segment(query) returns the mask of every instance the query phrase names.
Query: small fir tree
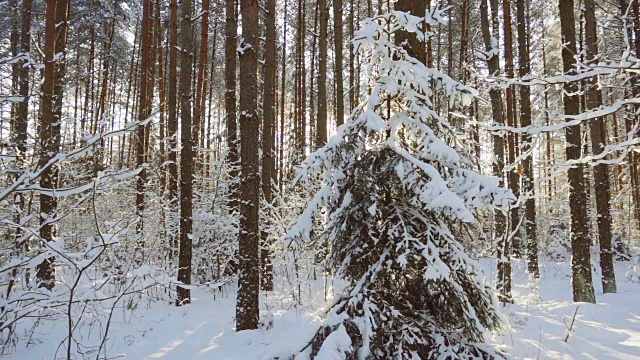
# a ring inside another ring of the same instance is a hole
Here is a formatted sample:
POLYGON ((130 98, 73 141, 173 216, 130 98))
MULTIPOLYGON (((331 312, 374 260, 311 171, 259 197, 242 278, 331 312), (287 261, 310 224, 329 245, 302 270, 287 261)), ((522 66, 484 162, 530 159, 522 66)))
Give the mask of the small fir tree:
POLYGON ((498 179, 475 172, 471 161, 461 154, 464 147, 456 135, 456 129, 433 110, 432 98, 436 96, 447 99, 451 107, 469 104, 477 92, 411 57, 403 47, 394 43, 394 32, 405 31, 416 33, 420 40, 431 35, 422 31, 426 25, 442 21, 441 10, 434 10, 424 18, 395 11, 365 21, 354 42, 355 48, 368 57, 369 94, 325 146, 309 156, 302 164, 296 181, 320 180, 322 185, 288 233, 287 242, 309 241, 314 217, 324 216, 327 221, 322 234, 330 246, 329 265, 350 284, 331 309, 324 325, 299 356, 374 359, 468 359, 501 357, 499 353, 482 344, 484 329, 497 329, 504 323, 497 310, 495 295, 462 247, 458 228, 475 223, 476 212, 506 206, 514 197, 508 190, 498 186, 498 179))

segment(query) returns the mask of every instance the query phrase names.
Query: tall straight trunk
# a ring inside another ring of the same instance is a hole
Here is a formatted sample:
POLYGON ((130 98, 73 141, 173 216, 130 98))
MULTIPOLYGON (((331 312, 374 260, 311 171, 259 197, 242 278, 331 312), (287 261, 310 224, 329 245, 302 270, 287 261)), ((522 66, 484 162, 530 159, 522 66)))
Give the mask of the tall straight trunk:
MULTIPOLYGON (((511 302, 511 272, 510 249, 508 238, 506 232, 506 218, 502 211, 498 209, 495 214, 495 237, 498 242, 497 254, 498 258, 498 281, 497 286, 500 293, 501 301, 506 302, 511 302)), ((493 55, 486 60, 491 75, 498 76, 500 72, 499 57, 497 50, 492 48, 492 35, 490 31, 490 24, 487 0, 482 0, 480 5, 481 15, 481 29, 486 52, 493 55)), ((492 166, 494 176, 498 177, 500 186, 504 184, 503 176, 504 164, 504 140, 499 134, 493 134, 493 144, 494 160, 492 166)), ((493 117, 495 125, 499 126, 504 125, 504 109, 500 92, 497 88, 492 87, 489 92, 491 100, 491 105, 493 117)), ((493 36, 497 37, 498 28, 497 19, 493 15, 493 36)))
POLYGON ((156 30, 155 37, 155 46, 157 50, 158 66, 158 77, 159 99, 159 162, 161 166, 160 186, 163 193, 166 189, 166 171, 165 167, 166 153, 165 145, 166 139, 165 110, 166 97, 165 90, 165 83, 163 55, 162 36, 163 31, 162 29, 160 11, 160 0, 156 0, 155 4, 155 26, 156 30))
MULTIPOLYGON (((38 165, 41 169, 60 151, 61 131, 62 101, 65 71, 67 31, 68 32, 69 0, 47 0, 45 18, 45 59, 44 80, 42 88, 40 131, 40 157, 38 165)), ((57 198, 40 192, 40 225, 39 236, 44 241, 48 242, 57 240, 56 218, 57 198)), ((54 288, 55 274, 53 265, 54 257, 45 259, 37 266, 36 274, 41 286, 50 289, 54 288)), ((48 167, 43 170, 40 179, 40 187, 44 189, 54 189, 58 187, 60 169, 58 165, 48 167)))
POLYGON ((333 0, 334 22, 334 30, 335 52, 335 71, 336 93, 336 125, 339 126, 344 123, 344 105, 343 72, 343 0, 333 0))
POLYGON ((279 164, 278 168, 279 170, 278 179, 279 191, 282 192, 284 181, 283 177, 284 175, 284 131, 285 121, 285 101, 286 93, 285 89, 286 81, 286 67, 287 59, 286 55, 287 37, 287 15, 288 11, 287 4, 287 0, 285 0, 284 7, 283 36, 282 49, 281 87, 280 96, 281 96, 280 105, 279 148, 279 164))
MULTIPOLYGON (((124 126, 126 125, 128 120, 129 110, 130 106, 129 105, 130 100, 132 91, 132 86, 136 81, 137 75, 134 70, 137 65, 135 62, 137 51, 136 46, 138 42, 139 23, 139 19, 136 17, 136 21, 134 33, 134 38, 133 49, 132 49, 130 62, 127 89, 127 94, 125 104, 124 126)), ((124 160, 125 147, 126 139, 126 134, 122 134, 121 141, 120 157, 119 162, 122 167, 124 160)), ((83 121, 84 117, 80 120, 83 121)), ((81 125, 81 131, 83 128, 81 125)))
MULTIPOLYGON (((192 194, 193 172, 193 154, 191 94, 192 64, 193 49, 192 40, 192 7, 191 0, 181 0, 180 45, 181 50, 180 63, 180 95, 181 142, 180 163, 180 235, 178 281, 183 284, 187 285, 191 284, 192 236, 192 194)), ((190 303, 190 289, 185 287, 177 286, 177 295, 176 302, 177 306, 190 303)))
MULTIPOLYGON (((609 170, 606 164, 601 163, 593 167, 599 241, 600 245, 600 264, 602 272, 602 283, 604 293, 616 293, 616 286, 612 248, 612 218, 610 210, 611 195, 610 191, 611 187, 609 174, 609 170)), ((598 54, 597 33, 594 0, 584 0, 586 52, 586 59, 588 63, 594 63, 598 54)), ((606 145, 606 129, 603 117, 599 117, 589 121, 592 148, 595 155, 602 154, 606 145)), ((587 109, 596 109, 602 105, 602 95, 598 87, 597 76, 589 79, 589 87, 587 91, 587 109)))
POLYGON ((459 77, 463 82, 468 80, 468 72, 465 68, 465 62, 467 54, 468 43, 469 39, 468 29, 469 7, 469 0, 463 0, 461 11, 461 29, 459 63, 459 77))
MULTIPOLYGON (((534 181, 533 160, 533 153, 523 159, 524 174, 522 175, 524 192, 528 194, 528 198, 525 205, 525 211, 527 242, 528 272, 533 278, 539 278, 538 253, 537 241, 536 210, 534 181)), ((527 24, 528 20, 525 14, 525 0, 517 0, 516 5, 517 26, 518 36, 519 70, 519 75, 521 78, 529 75, 530 71, 529 33, 527 31, 527 24)), ((519 90, 520 100, 520 116, 521 126, 526 127, 531 125, 531 111, 530 86, 520 86, 519 90)), ((530 134, 524 134, 522 138, 523 154, 532 150, 532 138, 530 134)))
POLYGON ((239 267, 238 290, 236 312, 236 331, 256 329, 258 325, 259 311, 259 193, 260 182, 259 171, 258 146, 259 120, 257 114, 257 63, 259 7, 257 0, 241 0, 243 47, 245 51, 241 52, 239 58, 241 75, 240 82, 241 169, 239 249, 239 267))
MULTIPOLYGON (((208 94, 208 106, 207 127, 206 139, 203 143, 207 150, 205 158, 205 163, 204 176, 209 178, 211 169, 211 163, 213 158, 218 159, 217 152, 211 152, 212 144, 211 138, 213 110, 213 86, 215 78, 216 58, 216 52, 218 33, 218 23, 216 20, 213 25, 214 29, 212 42, 211 61, 209 73, 208 94)), ((215 122, 219 123, 219 118, 217 118, 215 122)))
POLYGON ((325 146, 327 139, 327 117, 328 113, 327 108, 327 87, 326 83, 327 71, 327 41, 328 9, 326 0, 319 0, 319 61, 318 84, 318 109, 316 131, 316 147, 319 148, 325 146))
MULTIPOLYGON (((513 40, 511 20, 511 10, 510 1, 502 1, 503 6, 504 44, 505 73, 507 78, 514 78, 513 48, 513 40)), ((508 185, 510 190, 517 196, 519 196, 519 187, 518 170, 515 166, 516 152, 516 138, 514 133, 507 133, 507 153, 508 163, 511 168, 508 174, 508 185)), ((519 212, 517 207, 510 208, 510 216, 511 232, 515 234, 512 239, 511 248, 515 257, 522 257, 522 252, 520 238, 517 232, 519 224, 519 212)), ((506 87, 506 115, 507 125, 511 127, 516 127, 514 108, 515 99, 513 86, 506 87)), ((497 11, 493 10, 493 16, 497 16, 497 11)))
POLYGON ((354 19, 354 0, 349 0, 349 5, 350 9, 349 14, 349 26, 350 30, 349 32, 350 36, 349 47, 349 113, 355 108, 357 99, 357 95, 355 92, 355 76, 354 51, 354 47, 353 42, 355 30, 354 19))
MULTIPOLYGON (((178 181, 177 158, 178 145, 177 142, 177 129, 178 123, 177 116, 178 112, 177 105, 177 62, 178 54, 177 50, 178 42, 177 38, 178 30, 178 17, 177 13, 178 5, 177 0, 171 0, 170 5, 169 31, 168 88, 168 97, 167 101, 168 113, 167 129, 168 165, 168 201, 170 209, 176 209, 178 205, 178 181)), ((178 243, 176 234, 172 231, 169 238, 169 248, 168 255, 171 260, 177 252, 178 243)))
MULTIPOLYGON (((11 22, 10 43, 10 50, 12 59, 14 60, 11 66, 11 94, 14 94, 18 88, 19 76, 19 70, 18 51, 20 35, 18 31, 18 22, 19 18, 18 13, 18 5, 16 0, 8 0, 8 6, 11 11, 10 22, 11 22)), ((13 127, 13 119, 15 119, 17 111, 17 102, 11 102, 10 109, 10 127, 13 127)), ((4 135, 2 131, 4 127, 4 116, 0 121, 0 136, 4 135)))
MULTIPOLYGON (((314 80, 315 82, 316 58, 317 39, 318 17, 318 12, 319 8, 318 3, 316 3, 314 17, 314 22, 312 36, 313 37, 311 49, 311 61, 310 84, 309 117, 310 130, 313 130, 314 126, 313 126, 316 122, 315 118, 316 114, 315 93, 314 80)), ((310 132, 310 146, 315 140, 314 133, 310 132)))
MULTIPOLYGON (((585 192, 583 164, 579 163, 574 165, 568 170, 570 211, 571 219, 572 271, 573 300, 577 302, 586 302, 595 303, 595 295, 592 283, 592 277, 590 261, 590 242, 587 230, 586 196, 585 192)), ((562 41, 564 45, 562 49, 563 70, 565 74, 576 74, 576 60, 574 56, 577 52, 574 11, 574 0, 559 0, 559 7, 562 41)), ((582 144, 580 124, 566 128, 566 157, 568 161, 580 159, 582 144)), ((564 86, 563 106, 565 115, 577 115, 579 111, 579 104, 578 87, 577 82, 566 82, 564 86)))
MULTIPOLYGON (((152 109, 155 90, 155 78, 156 60, 157 50, 155 46, 154 29, 155 29, 154 12, 154 1, 151 0, 149 18, 149 27, 148 41, 150 45, 149 57, 146 61, 150 64, 150 68, 147 73, 147 87, 146 91, 147 97, 146 101, 148 109, 148 113, 147 117, 150 116, 152 109)), ((147 164, 150 158, 154 158, 152 153, 154 149, 151 143, 151 126, 147 126, 145 133, 145 139, 144 143, 145 147, 145 156, 144 160, 147 164)))
POLYGON ((307 69, 306 68, 306 8, 307 0, 302 1, 302 22, 300 62, 300 70, 301 68, 300 77, 300 120, 299 124, 300 128, 300 146, 301 152, 300 154, 302 157, 300 161, 305 157, 307 145, 310 145, 311 141, 307 142, 307 134, 306 130, 307 126, 307 99, 306 76, 307 69))
MULTIPOLYGON (((151 0, 144 0, 143 5, 141 40, 140 71, 138 110, 138 120, 143 121, 149 116, 151 107, 149 103, 148 86, 149 73, 152 69, 150 62, 152 42, 151 31, 152 24, 151 11, 151 0)), ((142 168, 136 179, 136 214, 138 223, 136 229, 138 237, 138 248, 136 252, 137 257, 136 260, 140 265, 144 260, 143 238, 144 222, 143 216, 145 205, 146 171, 143 167, 146 156, 146 145, 145 143, 147 127, 141 125, 137 127, 136 148, 136 167, 142 168)))
MULTIPOLYGON (((630 183, 632 192, 633 208, 633 212, 636 223, 636 228, 640 230, 640 155, 636 152, 629 152, 630 183)), ((632 6, 633 10, 633 22, 634 44, 636 58, 640 56, 640 2, 637 0, 633 0, 632 6)), ((637 85, 638 80, 634 76, 633 85, 633 95, 636 97, 640 95, 640 86, 637 85)), ((636 112, 635 121, 638 122, 639 118, 636 113, 640 108, 637 104, 635 107, 636 112)))
MULTIPOLYGON (((237 31, 236 0, 226 0, 225 51, 225 101, 227 140, 227 152, 228 162, 232 167, 229 175, 231 179, 238 179, 238 173, 236 167, 238 164, 237 127, 236 108, 236 79, 237 57, 236 49, 237 47, 237 31)), ((237 211, 239 206, 238 197, 239 196, 237 183, 233 180, 230 190, 230 205, 233 210, 237 211)))
MULTIPOLYGON (((19 164, 23 161, 26 154, 28 119, 29 91, 29 70, 30 66, 25 66, 27 61, 30 56, 31 29, 32 9, 32 0, 23 0, 21 12, 22 15, 19 51, 23 59, 17 63, 19 94, 22 99, 18 104, 13 129, 15 136, 13 143, 16 148, 16 156, 19 164)), ((21 197, 23 195, 16 195, 21 197)))
POLYGON ((298 158, 301 147, 300 132, 301 134, 300 125, 300 110, 301 106, 300 95, 301 93, 300 88, 301 68, 302 36, 303 32, 302 27, 302 0, 298 0, 298 12, 297 16, 296 39, 294 82, 294 99, 293 104, 294 108, 293 113, 293 148, 294 152, 293 160, 298 158))
MULTIPOLYGON (((202 130, 202 114, 204 114, 206 93, 206 66, 208 55, 209 11, 209 0, 203 0, 202 3, 201 30, 199 56, 197 79, 196 95, 193 118, 193 143, 195 147, 199 147, 199 135, 202 130)), ((195 172, 198 173, 201 166, 200 162, 196 162, 196 168, 195 172)), ((196 158, 200 159, 198 155, 200 151, 196 151, 196 158)))
MULTIPOLYGON (((22 17, 21 22, 21 30, 17 50, 21 59, 16 64, 18 93, 22 100, 16 105, 14 119, 11 128, 11 142, 15 149, 15 163, 17 168, 20 169, 24 166, 27 152, 28 111, 29 93, 29 66, 25 66, 27 60, 30 56, 31 27, 32 9, 32 0, 23 0, 21 12, 22 17)), ((16 208, 13 220, 17 224, 21 224, 25 214, 25 198, 24 194, 20 192, 16 192, 13 198, 13 204, 16 208)), ((16 251, 27 250, 27 243, 23 237, 24 230, 20 227, 16 227, 13 239, 16 251)), ((17 275, 17 270, 13 270, 10 282, 7 288, 7 298, 11 292, 17 275)), ((16 173, 14 179, 18 179, 20 175, 16 173)), ((28 282, 28 274, 26 277, 28 282)))
MULTIPOLYGON (((108 39, 104 48, 104 56, 101 75, 102 81, 100 92, 98 109, 96 121, 98 123, 105 121, 106 105, 107 95, 109 87, 109 77, 111 53, 112 44, 114 36, 116 19, 114 15, 111 21, 111 25, 108 34, 108 39)), ((102 158, 104 151, 105 142, 104 141, 104 137, 101 137, 99 146, 97 148, 94 154, 94 175, 97 175, 98 172, 104 169, 104 159, 102 158)), ((105 130, 99 127, 98 132, 104 131, 105 130)), ((114 4, 114 10, 117 5, 118 4, 114 4)))
MULTIPOLYGON (((262 190, 265 202, 268 204, 272 204, 272 188, 275 178, 275 171, 274 150, 275 146, 273 129, 276 116, 275 110, 276 100, 276 9, 275 0, 265 0, 265 25, 266 31, 264 77, 263 85, 262 158, 262 190)), ((269 244, 267 240, 268 232, 262 232, 261 261, 262 278, 261 285, 263 290, 269 291, 273 290, 273 268, 269 256, 269 244)))

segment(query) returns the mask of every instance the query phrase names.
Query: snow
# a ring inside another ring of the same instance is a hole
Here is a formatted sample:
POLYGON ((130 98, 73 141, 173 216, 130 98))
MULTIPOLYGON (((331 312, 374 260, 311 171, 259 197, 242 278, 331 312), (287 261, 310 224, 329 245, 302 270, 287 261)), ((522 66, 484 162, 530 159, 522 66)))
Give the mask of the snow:
MULTIPOLYGON (((566 360, 593 359, 640 359, 640 311, 637 303, 640 298, 640 285, 628 281, 625 276, 631 263, 616 263, 617 294, 603 294, 599 274, 594 273, 594 287, 597 297, 597 304, 575 303, 571 300, 570 262, 556 263, 542 261, 540 287, 537 292, 529 288, 525 263, 515 263, 513 295, 516 303, 503 308, 511 323, 512 332, 492 339, 493 344, 501 347, 518 359, 562 359, 566 360), (564 341, 578 305, 576 319, 568 339, 564 341)), ((486 273, 494 272, 495 263, 487 261, 482 263, 486 273)))
MULTIPOLYGON (((322 310, 335 300, 329 297, 325 303, 321 291, 316 291, 311 303, 295 306, 284 292, 271 292, 261 298, 262 311, 274 325, 251 331, 234 332, 235 289, 224 288, 223 294, 202 288, 193 288, 193 304, 180 307, 143 298, 137 310, 130 312, 119 309, 113 312, 113 323, 108 335, 107 352, 108 358, 181 360, 190 359, 217 359, 240 360, 287 358, 304 348, 322 323, 322 310)), ((573 303, 571 299, 570 262, 553 263, 542 258, 540 288, 536 292, 530 288, 524 262, 514 261, 514 277, 513 292, 515 303, 502 309, 512 324, 510 332, 501 335, 486 334, 487 342, 507 352, 515 359, 560 359, 567 360, 640 359, 640 311, 638 307, 640 296, 640 284, 629 281, 625 276, 633 262, 616 263, 618 294, 602 294, 598 273, 593 275, 598 304, 573 303), (576 307, 578 309, 573 329, 565 341, 576 307)), ((32 343, 20 342, 14 353, 2 357, 9 360, 40 359, 52 359, 60 343, 66 335, 65 318, 40 324, 32 343)), ((325 342, 318 356, 322 359, 343 359, 342 355, 351 345, 343 327, 339 327, 325 342)), ((99 331, 91 326, 90 315, 79 331, 84 345, 93 345, 98 341, 99 331)), ((495 277, 495 259, 483 259, 481 263, 486 275, 495 277)), ((322 289, 323 278, 319 278, 314 289, 322 289)), ((64 349, 59 349, 56 358, 65 358, 64 349)), ((75 359, 84 359, 83 355, 76 353, 75 359)), ((27 328, 32 324, 23 324, 21 329, 27 328)), ((78 351, 88 351, 79 346, 78 351)))

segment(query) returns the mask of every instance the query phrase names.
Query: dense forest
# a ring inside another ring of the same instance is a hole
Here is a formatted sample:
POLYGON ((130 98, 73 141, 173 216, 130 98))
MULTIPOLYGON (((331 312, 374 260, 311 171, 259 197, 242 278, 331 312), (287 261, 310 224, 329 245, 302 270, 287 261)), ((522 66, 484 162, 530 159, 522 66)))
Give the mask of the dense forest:
POLYGON ((640 293, 640 0, 0 0, 0 353, 11 359, 110 359, 114 358, 301 359, 630 359, 640 357, 637 305, 640 293))

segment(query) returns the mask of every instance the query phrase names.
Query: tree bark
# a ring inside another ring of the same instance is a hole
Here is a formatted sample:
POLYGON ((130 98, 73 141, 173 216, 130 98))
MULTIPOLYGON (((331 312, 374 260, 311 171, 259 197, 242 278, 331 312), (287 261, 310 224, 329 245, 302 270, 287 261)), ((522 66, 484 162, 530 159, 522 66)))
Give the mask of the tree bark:
MULTIPOLYGON (((266 30, 265 55, 263 90, 263 99, 262 154, 263 158, 262 165, 262 190, 265 202, 271 206, 272 201, 272 189, 275 179, 275 167, 274 154, 275 148, 273 131, 276 115, 275 111, 276 99, 276 10, 275 0, 265 0, 265 26, 266 30)), ((261 285, 263 290, 268 291, 273 290, 273 269, 269 255, 268 232, 262 232, 261 261, 262 278, 261 285)))
POLYGON ((336 93, 336 126, 338 127, 344 123, 344 109, 343 58, 343 0, 333 0, 334 22, 334 30, 335 52, 335 71, 336 93))
POLYGON ((287 39, 287 15, 288 11, 287 4, 287 0, 285 0, 284 7, 283 36, 282 51, 281 86, 281 90, 280 94, 281 98, 280 105, 280 113, 279 140, 280 138, 279 147, 279 163, 278 170, 279 168, 278 182, 280 193, 284 189, 282 188, 284 181, 283 177, 284 175, 284 135, 285 117, 286 77, 286 67, 287 59, 286 55, 287 39))
POLYGON ((319 0, 319 57, 318 88, 318 108, 316 132, 316 148, 321 148, 327 143, 327 88, 326 84, 327 70, 327 37, 328 15, 328 9, 326 0, 319 0))
MULTIPOLYGON (((180 110, 181 126, 180 179, 180 239, 178 281, 186 285, 191 284, 192 236, 192 199, 193 165, 192 115, 191 103, 192 99, 191 92, 193 45, 192 44, 192 5, 191 0, 181 0, 180 50, 180 110)), ((177 306, 190 303, 190 289, 178 285, 176 302, 177 306)))
MULTIPOLYGON (((200 41, 199 58, 197 80, 196 94, 193 118, 193 144, 197 149, 199 146, 199 135, 202 130, 202 114, 204 114, 206 93, 206 69, 208 54, 209 13, 210 1, 208 0, 202 0, 201 32, 200 41)), ((195 173, 199 173, 201 166, 200 162, 196 162, 196 166, 195 173)), ((196 157, 201 161, 198 150, 196 150, 196 157)))
MULTIPOLYGON (((141 40, 140 73, 139 89, 138 114, 138 120, 143 121, 150 115, 151 107, 149 103, 148 87, 149 73, 152 69, 150 62, 152 42, 151 29, 152 25, 151 0, 144 0, 143 5, 141 40)), ((146 158, 146 126, 139 125, 137 129, 136 148, 136 167, 141 168, 140 172, 136 177, 136 213, 137 221, 136 232, 138 237, 138 241, 136 253, 136 263, 141 264, 144 260, 144 243, 143 239, 144 221, 143 215, 145 207, 146 170, 143 166, 146 158)))
MULTIPOLYGON (((513 47, 513 40, 511 18, 511 8, 509 0, 503 0, 504 36, 504 44, 505 50, 504 54, 505 64, 505 74, 507 78, 514 78, 513 47)), ((516 155, 516 135, 511 132, 507 134, 507 153, 508 163, 511 168, 508 173, 508 182, 509 188, 518 198, 520 195, 519 188, 518 169, 515 165, 516 155)), ((521 243, 518 230, 519 224, 519 209, 516 207, 511 207, 510 212, 510 218, 511 232, 514 233, 511 245, 513 256, 520 258, 522 255, 521 243)), ((511 127, 517 127, 514 110, 515 97, 513 86, 506 87, 506 115, 507 125, 511 127)), ((497 11, 493 11, 493 16, 497 16, 497 11)))
MULTIPOLYGON (((171 0, 170 5, 169 32, 168 87, 168 97, 167 101, 168 111, 167 129, 168 165, 168 197, 169 208, 177 210, 178 204, 178 182, 177 153, 178 149, 177 132, 178 123, 177 116, 178 112, 177 103, 177 64, 178 54, 177 50, 178 42, 178 5, 177 0, 171 0)), ((178 243, 176 231, 171 231, 169 238, 169 260, 173 259, 177 253, 178 243)), ((170 219, 175 219, 171 216, 170 219)))
MULTIPOLYGON (((568 172, 569 186, 569 194, 571 222, 572 266, 572 277, 573 297, 574 301, 595 303, 595 295, 592 284, 592 277, 590 261, 590 243, 587 228, 586 200, 583 165, 579 163, 571 166, 568 172)), ((559 0, 559 7, 562 41, 563 46, 562 50, 563 70, 565 74, 576 74, 576 61, 575 56, 577 52, 575 31, 574 4, 573 0, 559 0)), ((566 128, 566 157, 568 161, 580 159, 582 144, 580 124, 566 128)), ((566 82, 564 86, 563 106, 565 115, 577 115, 579 111, 579 98, 577 94, 578 86, 576 82, 566 82)))
MULTIPOLYGON (((497 209, 495 213, 495 237, 498 243, 497 253, 498 259, 498 281, 497 286, 500 293, 500 300, 504 302, 511 302, 511 273, 510 246, 506 232, 506 219, 504 214, 501 209, 497 209)), ((486 60, 490 74, 496 76, 500 74, 499 61, 499 55, 495 53, 492 44, 492 35, 490 31, 488 5, 486 0, 482 0, 480 5, 481 15, 481 29, 486 51, 491 56, 486 60)), ((504 140, 499 134, 493 134, 493 142, 494 160, 492 165, 494 176, 498 177, 500 186, 504 185, 503 173, 504 167, 504 140)), ((497 126, 504 125, 504 109, 500 90, 492 86, 489 91, 494 122, 497 126)), ((494 36, 497 36, 498 27, 495 15, 493 18, 493 27, 494 36)))
POLYGON ((256 329, 258 325, 259 309, 259 191, 260 184, 258 150, 259 120, 257 116, 257 62, 259 9, 257 0, 241 0, 242 29, 243 41, 239 48, 243 49, 239 57, 241 75, 240 82, 241 171, 239 250, 239 267, 238 290, 236 312, 236 331, 256 329))
MULTIPOLYGON (((236 106, 236 79, 237 57, 236 49, 237 47, 237 31, 236 0, 226 0, 225 50, 225 100, 227 143, 227 157, 231 170, 229 175, 231 179, 238 179, 238 173, 236 169, 238 163, 237 129, 236 106)), ((239 206, 238 199, 238 187, 236 182, 233 180, 230 190, 230 200, 229 204, 233 211, 237 211, 239 206)))
MULTIPOLYGON (((600 264, 602 272, 603 293, 616 293, 616 286, 612 248, 612 220, 610 208, 611 195, 610 191, 611 187, 609 174, 609 170, 606 164, 602 163, 593 167, 597 217, 598 235, 600 246, 600 264)), ((599 53, 598 46, 594 0, 584 0, 586 55, 587 64, 594 63, 599 53)), ((597 155, 602 153, 606 144, 606 129, 603 117, 599 117, 589 121, 589 125, 593 154, 597 155)), ((596 109, 602 105, 602 95, 598 87, 598 77, 593 77, 589 79, 587 94, 587 109, 596 109)))
MULTIPOLYGON (((40 151, 39 168, 44 167, 60 151, 61 137, 61 125, 63 86, 63 79, 65 75, 66 47, 70 0, 47 0, 46 4, 45 25, 45 58, 44 81, 42 87, 42 107, 40 125, 40 151)), ((40 226, 39 235, 42 241, 50 242, 57 240, 56 216, 57 198, 40 192, 40 226)), ((40 286, 52 290, 55 280, 55 271, 53 265, 54 258, 50 257, 44 260, 37 266, 36 275, 40 282, 40 286)), ((57 164, 43 170, 40 180, 40 186, 44 189, 54 189, 58 187, 60 169, 57 164)))
MULTIPOLYGON (((525 205, 525 213, 527 241, 528 273, 535 278, 539 278, 538 253, 537 241, 536 210, 534 181, 533 160, 533 153, 523 159, 524 174, 522 175, 523 181, 523 190, 527 194, 528 198, 525 205)), ((525 0, 517 0, 516 4, 518 40, 519 66, 519 76, 522 78, 530 74, 530 69, 529 34, 527 31, 528 20, 525 15, 525 0)), ((531 111, 530 86, 520 86, 519 90, 520 100, 520 119, 522 127, 526 127, 531 125, 531 111)), ((523 154, 532 150, 532 138, 530 134, 524 134, 522 138, 523 154)))

